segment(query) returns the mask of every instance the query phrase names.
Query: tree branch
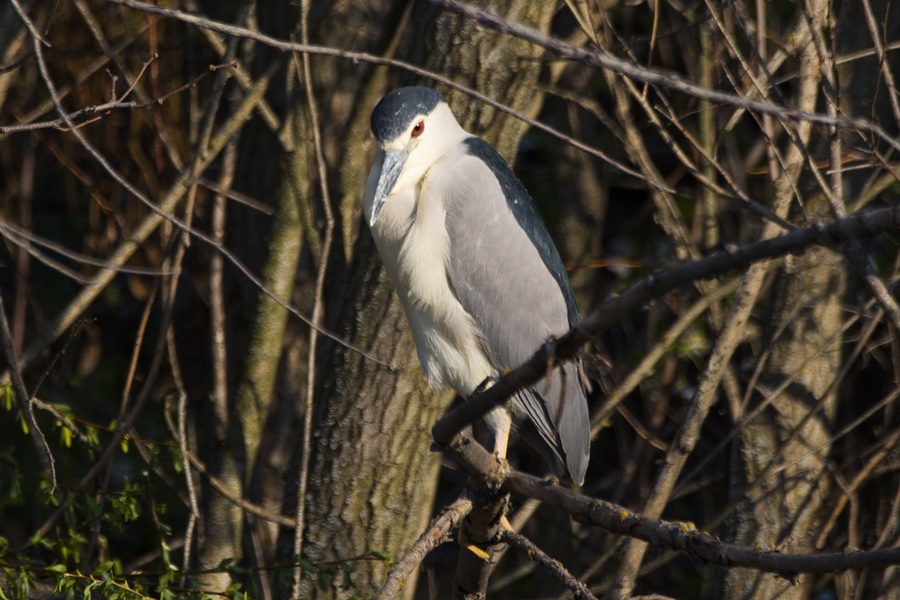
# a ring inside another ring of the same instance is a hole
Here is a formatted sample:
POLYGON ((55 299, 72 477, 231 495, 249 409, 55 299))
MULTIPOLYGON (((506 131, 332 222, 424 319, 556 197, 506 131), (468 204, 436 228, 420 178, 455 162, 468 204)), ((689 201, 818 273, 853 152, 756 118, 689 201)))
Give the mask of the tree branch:
POLYGON ((691 523, 646 518, 619 505, 585 496, 534 476, 511 469, 504 478, 500 467, 486 449, 462 436, 458 436, 460 440, 449 447, 448 452, 468 469, 476 465, 496 465, 487 471, 470 471, 470 475, 488 481, 503 479, 503 490, 529 498, 533 498, 562 509, 577 521, 600 527, 612 533, 643 540, 659 548, 683 552, 708 563, 732 567, 747 567, 788 577, 798 573, 826 573, 896 565, 900 564, 900 548, 815 554, 782 554, 776 551, 766 551, 722 542, 711 535, 700 531, 691 523))
POLYGON ((506 374, 487 390, 474 394, 464 403, 438 421, 432 429, 433 436, 437 443, 445 446, 467 425, 481 418, 494 408, 502 404, 517 391, 536 383, 546 375, 548 367, 562 361, 573 359, 591 338, 599 335, 631 310, 662 295, 670 290, 699 279, 709 279, 760 261, 802 251, 810 245, 832 246, 885 232, 900 226, 900 204, 892 207, 848 217, 826 224, 818 224, 783 235, 714 254, 703 259, 658 272, 619 295, 606 301, 577 327, 558 339, 547 342, 524 364, 506 374))
POLYGON ((54 460, 48 444, 36 421, 30 396, 27 391, 21 372, 17 366, 17 361, 3 301, 0 294, 0 345, 10 370, 13 392, 26 426, 27 432, 32 441, 43 469, 49 473, 54 489, 56 486, 56 476, 54 460))
POLYGON ((646 182, 650 186, 672 194, 674 190, 653 181, 647 181, 642 175, 603 152, 482 94, 476 90, 458 83, 440 74, 400 60, 386 58, 363 52, 350 51, 332 47, 288 42, 248 29, 230 25, 199 16, 172 9, 157 6, 133 0, 108 0, 109 2, 144 12, 172 18, 202 28, 218 32, 227 35, 250 39, 279 50, 329 56, 376 65, 395 67, 450 87, 520 120, 610 164, 626 174, 646 182))
POLYGON ((429 552, 450 538, 451 533, 471 511, 473 506, 472 500, 468 495, 464 495, 445 508, 431 523, 424 533, 418 538, 390 572, 384 584, 376 596, 377 600, 388 600, 397 597, 402 587, 429 552))
MULTIPOLYGON (((479 25, 528 41, 564 58, 592 66, 608 69, 640 82, 658 86, 718 104, 730 106, 789 119, 834 126, 853 128, 873 134, 896 150, 900 151, 900 142, 877 124, 864 119, 835 117, 793 109, 771 103, 744 97, 699 86, 677 75, 639 66, 606 54, 585 50, 548 36, 530 27, 509 21, 493 13, 473 7, 456 0, 430 0, 439 6, 464 15, 477 21, 479 25)), ((116 2, 123 0, 110 0, 116 2)))
POLYGON ((174 96, 196 85, 203 79, 212 73, 222 68, 230 68, 237 69, 239 65, 235 62, 219 65, 210 65, 207 71, 202 72, 187 83, 159 97, 145 102, 123 100, 133 90, 134 84, 119 98, 115 98, 105 103, 86 107, 67 113, 68 121, 62 117, 51 120, 14 125, 0 126, 0 136, 21 132, 43 129, 57 129, 63 131, 71 131, 67 123, 86 118, 83 122, 74 124, 77 129, 95 121, 113 110, 133 110, 150 109, 160 106, 174 96))
POLYGON ((585 585, 580 582, 564 568, 562 564, 545 553, 526 537, 510 530, 502 530, 501 539, 513 546, 527 553, 529 557, 540 565, 572 591, 575 598, 587 600, 598 600, 590 592, 585 585))

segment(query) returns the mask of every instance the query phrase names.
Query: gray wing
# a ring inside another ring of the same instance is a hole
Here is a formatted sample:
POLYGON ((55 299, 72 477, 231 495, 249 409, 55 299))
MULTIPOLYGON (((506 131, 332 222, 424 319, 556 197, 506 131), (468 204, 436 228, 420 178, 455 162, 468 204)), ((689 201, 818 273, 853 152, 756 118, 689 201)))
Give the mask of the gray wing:
MULTIPOLYGON (((529 195, 502 158, 485 142, 475 137, 466 139, 463 156, 456 155, 439 181, 426 180, 426 185, 435 185, 446 203, 446 222, 450 245, 447 266, 448 277, 460 303, 473 318, 482 335, 485 352, 498 372, 520 366, 550 337, 565 334, 578 319, 572 290, 557 251, 529 195)), ((559 475, 568 472, 574 481, 581 483, 587 466, 590 430, 584 388, 574 363, 568 363, 531 389, 525 390, 514 399, 518 412, 528 416, 545 447, 535 445, 559 475)))

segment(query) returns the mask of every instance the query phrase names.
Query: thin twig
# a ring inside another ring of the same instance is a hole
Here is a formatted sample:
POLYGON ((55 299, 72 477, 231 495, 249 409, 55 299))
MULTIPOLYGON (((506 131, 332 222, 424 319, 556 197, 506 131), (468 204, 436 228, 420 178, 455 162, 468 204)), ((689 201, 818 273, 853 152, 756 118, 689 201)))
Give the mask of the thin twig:
POLYGON ((230 492, 228 488, 222 480, 211 474, 206 466, 196 455, 189 451, 187 456, 196 471, 207 479, 213 489, 229 502, 238 507, 243 511, 253 515, 273 524, 290 529, 294 527, 295 524, 293 519, 267 510, 265 508, 248 501, 230 492))
POLYGON ((652 374, 654 368, 666 353, 670 351, 684 333, 711 305, 734 292, 738 285, 737 281, 722 286, 698 299, 691 307, 684 311, 659 340, 644 356, 640 362, 607 396, 602 406, 591 418, 591 438, 596 438, 606 422, 614 413, 621 402, 648 377, 652 374))
MULTIPOLYGON (((228 64, 210 65, 208 70, 202 72, 187 83, 157 98, 145 102, 131 101, 124 101, 120 99, 114 99, 102 104, 85 107, 67 114, 68 119, 62 117, 47 121, 34 122, 25 124, 0 126, 0 136, 15 133, 45 129, 56 129, 62 131, 69 131, 80 128, 87 124, 95 122, 115 110, 143 110, 157 108, 176 95, 196 85, 213 72, 223 68, 238 68, 237 62, 228 64), (90 120, 80 123, 75 123, 76 119, 86 118, 90 120)), ((137 79, 123 96, 130 94, 137 82, 137 79)))
MULTIPOLYGON (((872 133, 899 151, 900 142, 878 125, 864 119, 838 119, 802 110, 796 110, 716 90, 705 89, 675 75, 634 65, 616 58, 587 51, 547 36, 529 27, 507 21, 496 15, 464 4, 455 0, 431 0, 437 4, 468 16, 483 26, 521 38, 571 60, 616 71, 638 81, 659 85, 688 95, 718 103, 813 123, 851 127, 872 133)), ((203 28, 234 36, 248 38, 277 49, 337 57, 371 64, 396 67, 446 85, 494 107, 608 162, 628 174, 641 178, 635 172, 595 149, 589 147, 500 103, 494 101, 475 91, 435 73, 403 61, 384 58, 361 52, 347 51, 330 47, 290 43, 248 29, 232 26, 206 18, 133 0, 106 0, 111 3, 142 11, 169 17, 203 28)))
MULTIPOLYGON (((774 104, 715 90, 702 88, 679 76, 670 73, 644 68, 611 56, 574 47, 561 40, 555 39, 527 26, 508 21, 493 13, 470 6, 456 0, 431 0, 436 4, 465 15, 477 21, 481 25, 526 40, 560 56, 585 64, 612 70, 634 80, 660 86, 691 96, 718 104, 732 106, 789 119, 827 125, 842 126, 871 133, 900 152, 900 142, 880 126, 868 120, 856 118, 837 118, 808 111, 788 108, 774 104)), ((135 0, 109 0, 117 3, 130 4, 135 0)), ((306 49, 301 51, 318 51, 318 49, 306 49)))
POLYGON ((590 592, 585 585, 576 579, 572 574, 568 572, 562 564, 545 553, 536 545, 527 538, 510 530, 502 530, 501 539, 516 548, 526 553, 530 559, 538 563, 572 592, 575 598, 589 600, 597 600, 590 592))
POLYGON ((389 573, 385 582, 376 596, 376 600, 387 600, 395 598, 399 595, 402 588, 430 551, 449 539, 452 531, 458 528, 461 522, 472 510, 472 499, 467 496, 462 496, 442 510, 440 515, 434 518, 429 526, 400 559, 389 573))
POLYGON ((42 468, 49 473, 54 491, 57 484, 54 458, 44 435, 38 425, 34 416, 33 406, 20 371, 17 367, 17 360, 2 298, 0 293, 0 344, 5 358, 10 369, 13 391, 22 416, 25 421, 27 432, 32 441, 42 468))
MULTIPOLYGON (((80 264, 108 268, 108 262, 69 249, 64 246, 18 226, 0 216, 0 234, 16 245, 26 250, 43 263, 69 277, 82 282, 90 281, 86 277, 63 266, 30 247, 31 244, 43 247, 80 264)), ((122 265, 114 268, 120 273, 150 276, 163 276, 172 274, 158 268, 122 265)))
POLYGON ((823 548, 826 539, 843 510, 861 485, 866 482, 873 471, 889 454, 900 439, 900 429, 896 428, 884 439, 879 441, 880 448, 866 463, 849 484, 842 491, 828 519, 822 528, 814 544, 814 548, 823 548))
MULTIPOLYGON (((230 25, 179 11, 148 4, 134 0, 108 0, 109 2, 142 11, 174 18, 201 28, 208 29, 232 36, 251 39, 279 50, 337 57, 376 65, 396 67, 450 87, 518 119, 534 128, 545 132, 585 152, 597 157, 615 167, 623 173, 643 180, 638 172, 614 159, 605 153, 486 96, 476 90, 460 84, 439 74, 403 61, 376 56, 367 53, 342 50, 331 47, 287 42, 247 29, 230 25)), ((668 186, 662 186, 663 191, 674 193, 668 186)), ((646 182, 652 187, 659 186, 654 182, 646 182)))
MULTIPOLYGON (((200 516, 200 510, 194 483, 194 473, 188 457, 189 449, 187 439, 187 396, 179 367, 173 328, 170 327, 167 334, 167 349, 169 356, 169 362, 178 398, 177 409, 177 433, 176 437, 181 455, 189 501, 190 512, 184 536, 184 548, 182 564, 182 570, 186 572, 190 567, 194 533, 200 516)), ((183 577, 182 586, 186 585, 183 577)))
MULTIPOLYGON (((302 69, 296 63, 296 54, 292 55, 300 79, 304 88, 312 132, 325 223, 314 293, 314 304, 312 313, 308 352, 301 462, 298 485, 298 500, 295 517, 294 556, 302 557, 307 485, 312 447, 312 433, 318 332, 316 326, 320 326, 323 316, 323 293, 335 226, 328 185, 327 167, 322 142, 317 105, 314 96, 309 54, 303 53, 302 58, 302 69)), ((309 0, 301 0, 300 30, 302 43, 308 44, 308 24, 310 5, 309 0)), ((292 587, 292 597, 299 600, 301 596, 302 568, 299 563, 294 572, 294 579, 292 587)))
MULTIPOLYGON (((158 204, 149 203, 152 212, 137 226, 131 231, 131 235, 112 253, 105 268, 95 275, 55 320, 48 324, 40 335, 25 351, 19 359, 19 368, 24 368, 48 345, 57 339, 81 314, 114 277, 116 267, 123 265, 166 218, 184 225, 170 214, 196 177, 195 173, 185 170, 158 204)), ((275 66, 256 83, 254 87, 238 106, 231 117, 222 125, 207 149, 202 166, 204 168, 212 162, 234 133, 250 116, 253 109, 262 98, 275 66)), ((194 234, 220 252, 261 291, 304 323, 309 323, 309 319, 265 287, 260 280, 231 252, 223 246, 216 246, 209 237, 194 230, 194 234)), ((350 345, 335 334, 323 329, 321 333, 378 364, 393 368, 355 346, 350 345)), ((7 380, 10 374, 0 372, 0 382, 7 380)), ((39 65, 44 64, 43 54, 38 59, 39 65)), ((58 101, 58 96, 54 95, 54 100, 58 101)))

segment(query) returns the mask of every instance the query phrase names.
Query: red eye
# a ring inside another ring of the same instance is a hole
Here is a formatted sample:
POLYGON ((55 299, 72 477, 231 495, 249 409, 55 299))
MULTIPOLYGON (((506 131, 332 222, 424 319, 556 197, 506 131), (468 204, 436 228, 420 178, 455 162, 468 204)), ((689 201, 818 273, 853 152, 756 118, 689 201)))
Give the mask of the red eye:
POLYGON ((413 128, 411 133, 412 137, 417 137, 421 135, 424 131, 424 121, 419 121, 413 128))

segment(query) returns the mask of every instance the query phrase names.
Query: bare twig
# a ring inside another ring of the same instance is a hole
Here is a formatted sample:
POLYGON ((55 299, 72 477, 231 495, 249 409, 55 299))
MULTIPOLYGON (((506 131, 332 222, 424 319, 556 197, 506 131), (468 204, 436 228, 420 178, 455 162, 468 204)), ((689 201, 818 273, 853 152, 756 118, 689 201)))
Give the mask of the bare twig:
MULTIPOLYGON (((566 58, 616 71, 638 81, 659 85, 705 100, 755 111, 813 123, 847 126, 872 133, 899 151, 900 143, 875 123, 862 119, 837 119, 824 115, 792 109, 715 90, 705 89, 675 75, 638 66, 616 58, 586 51, 545 35, 529 27, 510 22, 494 14, 471 7, 455 0, 431 0, 437 4, 466 15, 478 21, 482 25, 526 40, 566 58)), ((133 0, 107 0, 109 2, 145 12, 166 16, 203 28, 229 35, 248 38, 281 50, 331 56, 372 64, 396 67, 446 85, 494 107, 608 162, 628 174, 641 178, 637 173, 606 155, 479 93, 433 72, 403 61, 384 58, 361 52, 348 51, 325 46, 295 44, 267 36, 258 32, 226 24, 202 17, 133 0)))
POLYGON ((439 516, 435 517, 424 533, 415 541, 407 552, 398 560, 396 565, 390 572, 384 584, 376 596, 377 600, 385 600, 396 598, 405 583, 412 575, 430 551, 449 539, 452 531, 459 527, 460 523, 469 513, 472 509, 472 501, 470 497, 463 496, 444 508, 439 516))
MULTIPOLYGON (((194 15, 133 0, 107 0, 110 2, 145 12, 171 17, 198 27, 215 31, 228 35, 251 39, 280 50, 336 57, 378 65, 396 67, 450 87, 520 120, 608 163, 624 173, 643 180, 640 174, 601 151, 562 133, 555 129, 484 95, 476 90, 455 82, 439 74, 400 60, 385 58, 361 52, 348 51, 331 47, 287 42, 245 28, 237 27, 194 15)), ((674 191, 663 185, 663 191, 672 192, 674 191)), ((646 182, 652 187, 659 186, 654 182, 646 182)))
POLYGON ((734 292, 737 287, 737 281, 729 284, 721 286, 714 291, 704 295, 680 315, 678 319, 665 333, 660 339, 644 356, 640 362, 608 395, 601 408, 591 417, 591 435, 594 439, 600 432, 605 423, 614 413, 618 405, 644 380, 649 377, 659 360, 673 347, 680 337, 711 305, 734 292))
MULTIPOLYGON (((84 282, 90 281, 86 277, 62 265, 31 247, 31 244, 43 247, 80 264, 105 268, 109 267, 108 262, 75 251, 16 225, 0 216, 0 234, 16 245, 24 249, 40 261, 63 274, 77 281, 84 282)), ((157 268, 125 265, 115 267, 116 271, 122 273, 152 276, 170 275, 171 273, 157 268)))
MULTIPOLYGON (((195 173, 185 170, 158 204, 148 203, 152 211, 140 224, 131 231, 131 235, 112 254, 103 269, 95 275, 55 320, 48 324, 38 338, 32 342, 19 359, 19 369, 29 364, 44 348, 58 338, 81 314, 114 277, 117 268, 124 264, 165 219, 184 225, 170 213, 180 201, 196 177, 195 173)), ((271 72, 256 81, 255 86, 239 105, 229 119, 221 126, 218 134, 213 136, 210 146, 206 150, 201 168, 205 168, 214 160, 233 134, 249 117, 256 103, 261 100, 270 80, 271 72)), ((309 323, 309 319, 265 287, 257 276, 252 273, 233 253, 223 246, 217 245, 205 234, 192 229, 192 233, 220 252, 246 276, 249 280, 274 301, 305 323, 309 323)), ((343 345, 348 344, 339 337, 321 327, 319 332, 343 345)), ((353 349, 377 364, 385 364, 358 348, 353 349)), ((0 373, 0 381, 8 380, 8 373, 0 373)), ((43 64, 42 54, 38 63, 43 64)))
POLYGON ((135 84, 130 87, 121 98, 111 100, 105 103, 82 108, 67 114, 68 119, 62 117, 53 120, 14 125, 0 126, 0 136, 15 133, 45 129, 57 129, 63 131, 80 128, 89 123, 93 123, 114 110, 132 110, 153 109, 163 104, 169 99, 194 86, 213 72, 223 68, 230 68, 237 69, 237 63, 210 65, 209 70, 202 72, 187 83, 157 98, 144 102, 121 100, 131 92, 135 84), (83 118, 88 119, 81 123, 75 123, 75 121, 83 118))
MULTIPOLYGON (((637 81, 653 84, 718 104, 727 105, 790 119, 826 125, 843 126, 871 133, 895 149, 900 151, 900 142, 880 126, 868 120, 855 118, 838 118, 802 110, 791 109, 766 102, 700 87, 674 74, 648 69, 611 56, 574 47, 561 40, 550 37, 532 28, 506 20, 496 14, 476 8, 455 0, 431 0, 436 4, 465 15, 475 20, 481 25, 526 40, 565 58, 593 66, 609 69, 637 81)), ((109 0, 115 2, 132 0, 109 0)))
POLYGON ((566 569, 560 562, 550 557, 527 538, 510 530, 502 530, 501 539, 514 547, 527 553, 530 559, 539 564, 572 592, 575 598, 589 600, 597 600, 587 588, 570 573, 566 569))
POLYGON ((26 426, 27 432, 32 441, 43 469, 49 473, 54 490, 57 484, 54 459, 48 444, 35 419, 32 403, 20 371, 17 367, 17 362, 2 296, 0 294, 0 345, 7 363, 10 367, 13 391, 26 426))
MULTIPOLYGON (((746 413, 722 438, 717 444, 702 457, 692 470, 683 476, 679 485, 673 493, 678 495, 683 487, 704 472, 704 468, 717 456, 756 418, 788 389, 795 384, 799 371, 828 351, 828 346, 824 346, 806 359, 792 376, 786 377, 774 390, 765 390, 765 397, 751 411, 746 413)), ((892 394, 869 409, 841 430, 830 435, 827 444, 814 448, 795 460, 801 460, 807 456, 820 451, 844 435, 893 399, 896 394, 892 394)), ((878 320, 873 320, 870 324, 867 332, 863 333, 855 351, 850 354, 841 370, 829 386, 829 390, 839 385, 875 328, 878 320)), ((859 319, 859 314, 845 322, 837 333, 828 340, 829 344, 834 343, 839 337, 844 336, 859 319)), ((755 482, 760 484, 770 468, 774 468, 774 463, 770 463, 766 468, 755 476, 755 482)), ((822 399, 817 404, 811 407, 807 415, 814 415, 821 407, 822 399)), ((755 381, 748 389, 748 395, 760 385, 755 381)), ((793 429, 801 431, 805 420, 793 429)), ((826 398, 829 394, 823 393, 821 398, 826 398)))
MULTIPOLYGON (((327 168, 322 142, 318 111, 314 95, 309 54, 305 53, 302 56, 302 68, 296 65, 296 54, 292 55, 304 88, 312 132, 323 211, 325 216, 324 233, 322 241, 314 293, 314 306, 311 320, 314 325, 320 325, 323 317, 323 293, 335 226, 328 184, 327 168)), ((294 556, 302 557, 303 541, 305 522, 306 495, 312 446, 313 405, 315 386, 316 358, 318 331, 314 326, 310 331, 307 365, 307 379, 302 444, 303 445, 298 485, 298 501, 295 516, 294 556)), ((300 26, 301 40, 304 44, 308 43, 308 24, 310 5, 309 0, 301 0, 301 11, 300 26)), ((297 599, 301 598, 302 569, 299 563, 294 571, 294 579, 292 589, 292 597, 297 599)))
MULTIPOLYGON (((347 345, 362 355, 379 364, 383 363, 361 349, 350 346, 338 336, 322 327, 317 326, 308 318, 292 308, 283 300, 267 290, 258 277, 254 274, 226 247, 217 244, 207 235, 195 230, 173 215, 166 207, 166 200, 170 201, 172 208, 181 198, 181 194, 191 189, 198 175, 214 158, 231 136, 226 128, 210 140, 209 148, 204 145, 194 168, 186 170, 183 174, 183 190, 177 184, 173 195, 163 200, 160 207, 152 202, 117 171, 75 127, 69 115, 62 106, 46 65, 42 50, 36 39, 34 42, 35 54, 44 83, 50 93, 58 112, 80 144, 98 163, 110 175, 132 195, 139 200, 161 219, 168 221, 184 232, 200 239, 221 253, 261 290, 281 306, 324 335, 343 345, 347 345)), ((265 90, 268 80, 275 68, 274 63, 265 77, 258 83, 260 94, 247 97, 233 117, 238 123, 242 123, 250 116, 245 112, 261 99, 261 90, 265 90), (255 101, 251 104, 247 101, 251 98, 255 101)), ((154 228, 162 221, 144 221, 154 228)), ((205 137, 211 136, 212 116, 209 116, 209 131, 205 137)), ((132 241, 137 236, 133 234, 132 241)))
POLYGON ((895 121, 895 126, 900 125, 900 100, 898 100, 898 89, 893 74, 894 73, 885 51, 884 44, 879 33, 879 27, 870 0, 861 0, 867 26, 873 45, 874 52, 878 59, 879 67, 887 88, 887 95, 889 99, 895 121))
POLYGON ((896 429, 879 442, 880 448, 866 463, 847 486, 843 489, 827 521, 821 530, 814 544, 814 548, 822 548, 836 521, 860 486, 864 483, 879 464, 885 459, 900 440, 900 429, 896 429))
MULTIPOLYGON (((705 368, 701 375, 696 389, 679 424, 673 441, 661 464, 650 492, 640 510, 645 517, 659 518, 669 500, 681 473, 698 443, 702 426, 709 414, 717 391, 727 372, 734 352, 742 339, 748 322, 765 280, 769 265, 765 262, 758 262, 746 269, 705 368)), ((796 197, 795 184, 803 167, 804 149, 812 132, 812 122, 801 121, 792 139, 801 142, 790 146, 786 154, 784 170, 775 182, 772 204, 775 213, 784 219, 796 197)), ((646 549, 646 544, 633 539, 625 544, 623 555, 614 575, 614 582, 608 594, 611 599, 629 598, 633 590, 646 549)), ((797 105, 808 111, 814 110, 819 91, 818 82, 818 60, 811 45, 802 48, 801 62, 804 76, 800 79, 796 95, 797 105)), ((761 237, 775 239, 776 229, 772 223, 766 223, 761 237)))
POLYGON ((187 456, 196 471, 208 480, 212 488, 225 499, 245 512, 259 518, 282 527, 289 528, 293 528, 295 524, 293 519, 267 510, 265 508, 253 503, 230 492, 227 486, 218 478, 210 473, 208 468, 195 454, 188 452, 187 456))
POLYGON ((187 437, 187 396, 179 369, 173 330, 170 326, 167 336, 167 343, 171 367, 176 386, 178 399, 177 408, 177 440, 183 464, 185 478, 189 501, 190 512, 184 536, 185 543, 182 564, 182 570, 187 571, 190 567, 192 547, 194 534, 200 515, 200 510, 194 483, 194 471, 190 463, 188 456, 189 451, 187 437))
POLYGON ((225 189, 220 185, 205 179, 201 178, 196 183, 223 197, 241 204, 268 216, 272 216, 274 212, 273 208, 269 205, 247 195, 231 189, 225 189))

